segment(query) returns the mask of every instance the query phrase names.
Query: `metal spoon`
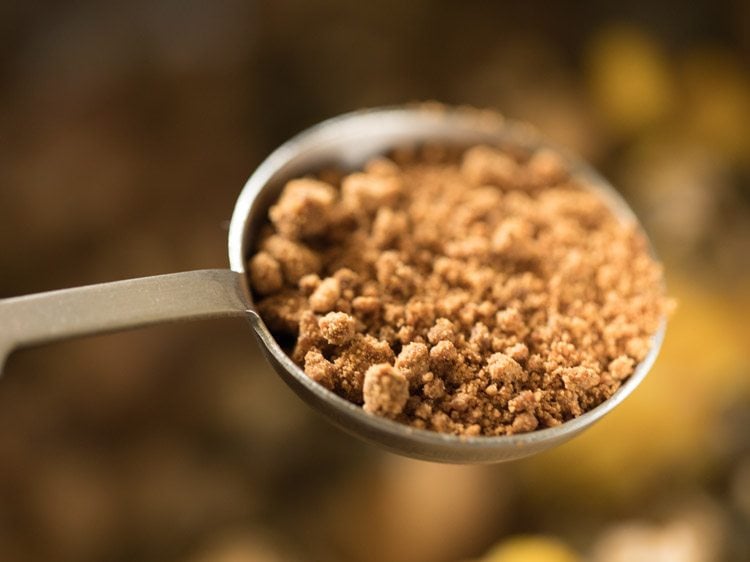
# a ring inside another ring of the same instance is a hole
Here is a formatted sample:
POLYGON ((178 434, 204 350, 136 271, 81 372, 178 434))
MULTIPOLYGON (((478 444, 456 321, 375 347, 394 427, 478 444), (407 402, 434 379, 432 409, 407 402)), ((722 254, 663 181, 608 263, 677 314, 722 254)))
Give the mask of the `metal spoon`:
MULTIPOLYGON (((301 398, 346 431, 395 452, 420 459, 457 463, 501 462, 532 455, 558 445, 575 436, 621 403, 642 381, 658 354, 666 324, 665 319, 655 335, 648 355, 616 393, 601 405, 562 425, 525 434, 497 437, 462 437, 421 430, 370 414, 311 380, 280 347, 256 311, 245 273, 246 259, 253 246, 259 226, 265 222, 268 209, 287 180, 331 164, 348 170, 362 166, 368 159, 396 147, 426 142, 468 145, 479 143, 507 143, 532 149, 550 145, 528 126, 503 120, 493 114, 469 109, 419 106, 364 110, 331 119, 304 131, 278 148, 253 173, 239 196, 230 225, 228 245, 230 269, 194 271, 80 287, 0 300, 0 371, 8 354, 15 348, 89 334, 102 333, 165 322, 227 316, 247 316, 264 353, 275 370, 301 398)), ((634 219, 632 211, 612 187, 585 163, 555 147, 565 155, 574 175, 582 178, 604 197, 618 217, 634 219)))

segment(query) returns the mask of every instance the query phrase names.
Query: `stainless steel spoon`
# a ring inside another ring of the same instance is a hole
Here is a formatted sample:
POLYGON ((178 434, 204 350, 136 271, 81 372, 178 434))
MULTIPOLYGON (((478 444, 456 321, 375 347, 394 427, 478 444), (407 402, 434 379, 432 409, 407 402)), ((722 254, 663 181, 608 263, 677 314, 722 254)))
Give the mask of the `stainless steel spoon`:
MULTIPOLYGON (((560 444, 586 429, 623 401, 642 381, 658 354, 667 322, 663 322, 653 339, 651 351, 633 374, 611 398, 587 413, 556 427, 513 436, 493 437, 460 437, 415 429, 368 413, 312 381, 284 352, 257 313, 245 276, 246 258, 253 247, 258 228, 265 221, 268 208, 277 197, 286 180, 332 164, 350 170, 361 166, 370 158, 396 147, 425 142, 469 145, 479 143, 509 143, 531 149, 549 145, 531 128, 478 110, 421 106, 365 110, 330 119, 297 135, 273 152, 248 180, 237 201, 230 225, 228 244, 230 269, 194 271, 94 285, 0 300, 0 371, 7 356, 13 349, 87 334, 102 333, 165 322, 227 316, 247 316, 268 360, 280 376, 301 398, 344 430, 398 453, 426 460, 457 463, 481 463, 506 461, 532 455, 560 444)), ((583 178, 609 202, 613 211, 624 220, 635 216, 617 192, 587 164, 564 152, 573 174, 583 178)))

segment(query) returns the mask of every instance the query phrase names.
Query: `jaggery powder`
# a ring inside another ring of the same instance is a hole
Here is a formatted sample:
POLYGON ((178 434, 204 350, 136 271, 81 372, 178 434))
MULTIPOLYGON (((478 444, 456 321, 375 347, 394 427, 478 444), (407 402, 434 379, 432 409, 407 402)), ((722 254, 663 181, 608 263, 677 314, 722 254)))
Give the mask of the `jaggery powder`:
POLYGON ((661 268, 650 256, 647 242, 635 222, 616 218, 602 198, 570 175, 562 156, 546 148, 530 154, 516 148, 477 146, 462 150, 427 145, 418 150, 402 150, 370 161, 363 170, 345 175, 330 171, 289 181, 274 206, 247 267, 260 314, 279 341, 288 343, 291 357, 313 380, 371 413, 420 428, 461 435, 510 435, 558 425, 607 400, 645 357, 665 311, 661 268))

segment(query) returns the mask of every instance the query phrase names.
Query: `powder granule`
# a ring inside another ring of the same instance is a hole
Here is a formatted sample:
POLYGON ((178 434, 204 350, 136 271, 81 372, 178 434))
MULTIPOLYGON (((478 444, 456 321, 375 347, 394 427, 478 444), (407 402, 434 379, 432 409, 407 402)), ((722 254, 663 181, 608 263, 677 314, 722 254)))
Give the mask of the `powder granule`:
POLYGON ((464 156, 461 171, 466 178, 473 183, 479 185, 489 184, 508 189, 512 189, 521 185, 522 167, 509 155, 487 146, 481 145, 469 149, 464 156))
POLYGON ((314 312, 323 313, 332 311, 341 295, 340 281, 334 277, 329 277, 321 281, 309 298, 310 307, 314 312))
POLYGON ((283 277, 281 267, 278 261, 266 252, 259 252, 250 260, 248 269, 251 284, 258 293, 262 295, 266 295, 274 293, 280 290, 283 286, 283 277))
POLYGON ((388 417, 394 417, 401 413, 409 397, 408 383, 405 377, 391 365, 387 363, 373 365, 368 368, 364 376, 363 393, 364 404, 363 409, 368 412, 388 417))
POLYGON ((322 266, 319 255, 303 244, 283 237, 279 235, 272 235, 263 242, 262 248, 280 264, 281 269, 285 281, 292 285, 296 285, 299 280, 307 274, 318 273, 322 266))
POLYGON ((633 371, 635 361, 626 355, 621 355, 609 363, 609 371, 612 377, 619 381, 626 379, 633 371))
POLYGON ((416 384, 420 381, 422 376, 428 372, 430 365, 430 354, 429 349, 424 343, 418 342, 412 342, 403 346, 396 360, 395 365, 410 383, 416 384))
POLYGON ((520 382, 524 374, 523 369, 519 363, 507 355, 500 353, 493 353, 487 360, 487 368, 490 378, 494 382, 504 384, 511 384, 515 382, 520 382))
POLYGON ((354 336, 356 328, 356 320, 351 316, 342 312, 331 312, 320 318, 318 325, 321 333, 328 343, 334 345, 343 345, 350 341, 354 336))
POLYGON ((530 182, 534 185, 539 186, 551 186, 564 182, 568 177, 568 171, 563 158, 556 152, 550 149, 540 149, 530 158, 527 167, 530 182))
POLYGON ((336 369, 333 364, 328 361, 318 349, 312 349, 304 355, 304 367, 305 371, 310 378, 321 385, 330 390, 334 390, 334 382, 336 375, 336 369))
POLYGON ((401 192, 401 181, 400 177, 369 173, 354 173, 344 178, 342 185, 342 202, 351 209, 356 209, 371 213, 382 207, 394 206, 401 192))
POLYGON ((647 241, 635 223, 615 218, 603 199, 570 173, 562 156, 549 148, 530 153, 516 147, 475 146, 461 153, 450 147, 429 146, 423 150, 403 149, 391 158, 377 157, 359 171, 347 175, 329 171, 319 177, 290 181, 269 213, 270 221, 247 268, 261 317, 282 341, 295 340, 290 355, 312 379, 374 415, 385 416, 418 428, 463 435, 510 435, 556 426, 593 408, 614 394, 648 352, 654 335, 667 311, 661 267, 650 257, 647 241))
POLYGON ((279 200, 269 211, 269 219, 280 234, 291 239, 297 239, 313 236, 322 232, 327 228, 326 218, 333 204, 336 194, 335 189, 327 183, 310 178, 303 178, 288 182, 279 200))

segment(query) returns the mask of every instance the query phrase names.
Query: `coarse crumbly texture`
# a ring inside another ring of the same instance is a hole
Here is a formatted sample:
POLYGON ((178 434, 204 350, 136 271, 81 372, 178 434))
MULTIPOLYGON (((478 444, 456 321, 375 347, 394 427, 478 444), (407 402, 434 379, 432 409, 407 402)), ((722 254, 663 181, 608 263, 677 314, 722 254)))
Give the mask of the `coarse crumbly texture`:
POLYGON ((369 412, 420 428, 462 435, 510 435, 558 425, 583 413, 610 397, 648 353, 651 339, 666 311, 661 268, 650 256, 646 240, 635 223, 615 219, 602 198, 570 176, 563 158, 547 148, 530 155, 519 149, 476 146, 464 151, 427 145, 420 150, 406 149, 370 161, 363 170, 346 175, 332 171, 290 181, 269 213, 269 222, 249 263, 249 275, 262 317, 280 341, 293 341, 290 354, 312 379, 369 412))

